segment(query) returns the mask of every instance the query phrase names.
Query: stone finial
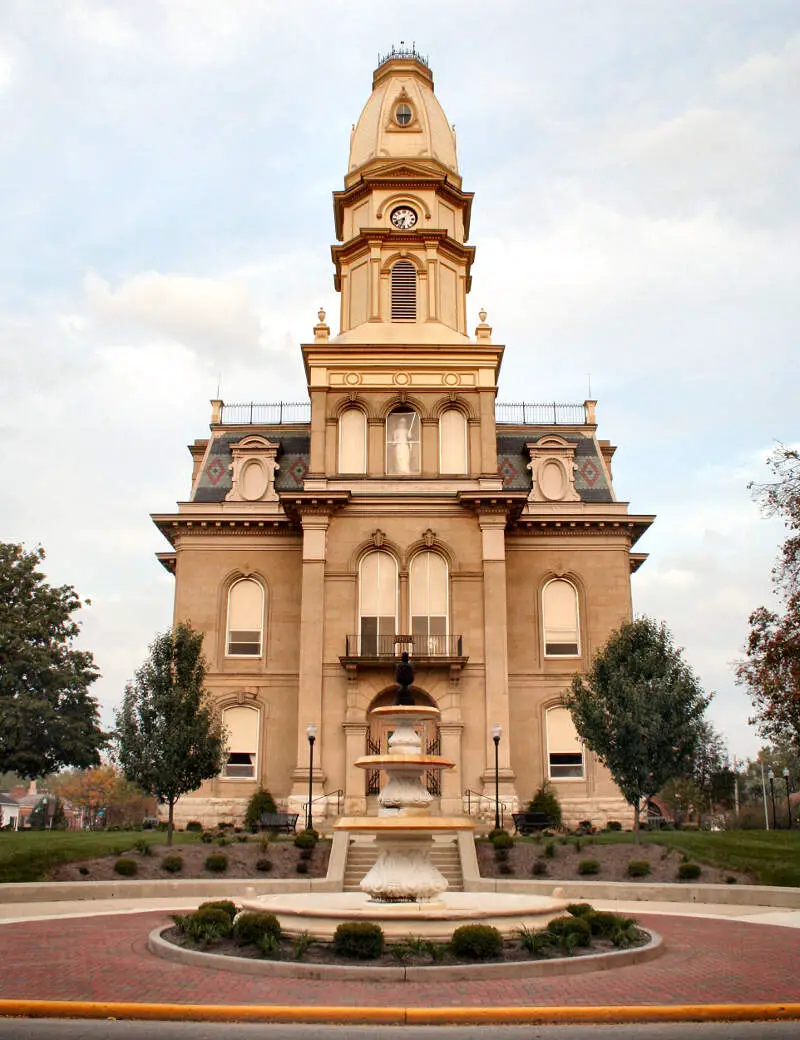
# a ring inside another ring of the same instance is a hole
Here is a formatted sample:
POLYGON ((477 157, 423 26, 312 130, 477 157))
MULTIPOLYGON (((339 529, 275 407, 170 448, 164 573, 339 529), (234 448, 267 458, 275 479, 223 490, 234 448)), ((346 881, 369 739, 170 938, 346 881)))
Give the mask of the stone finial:
POLYGON ((587 425, 597 425, 596 414, 596 409, 597 401, 592 399, 588 399, 584 401, 585 419, 587 425))
POLYGON ((487 314, 485 309, 481 308, 479 315, 480 322, 475 330, 476 341, 483 343, 492 343, 491 337, 492 329, 486 322, 487 314))
POLYGON ((326 312, 321 306, 318 312, 319 323, 313 327, 315 342, 327 342, 330 337, 330 328, 325 322, 326 312))
POLYGON ((225 403, 220 399, 212 399, 210 402, 212 408, 211 425, 219 425, 222 420, 222 410, 225 403))

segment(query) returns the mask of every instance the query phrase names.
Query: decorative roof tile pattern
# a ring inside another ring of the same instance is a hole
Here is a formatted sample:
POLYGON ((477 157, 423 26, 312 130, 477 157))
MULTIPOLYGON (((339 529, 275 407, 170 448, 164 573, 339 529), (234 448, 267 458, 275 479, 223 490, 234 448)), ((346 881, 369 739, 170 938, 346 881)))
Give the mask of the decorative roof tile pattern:
POLYGON ((309 467, 310 438, 306 435, 287 435, 278 428, 260 428, 213 434, 211 443, 192 500, 201 503, 222 502, 230 490, 232 476, 230 467, 232 460, 231 446, 247 436, 255 435, 262 436, 274 443, 279 442, 281 446, 277 455, 279 468, 276 474, 275 486, 278 491, 292 491, 302 488, 304 479, 309 467))
MULTIPOLYGON (((594 438, 577 435, 565 435, 560 430, 557 434, 575 445, 575 488, 583 502, 604 503, 613 501, 606 474, 594 438)), ((548 430, 526 436, 497 436, 498 472, 503 479, 503 487, 512 490, 530 490, 532 483, 529 468, 530 456, 525 444, 538 441, 543 436, 551 435, 554 431, 548 430)))

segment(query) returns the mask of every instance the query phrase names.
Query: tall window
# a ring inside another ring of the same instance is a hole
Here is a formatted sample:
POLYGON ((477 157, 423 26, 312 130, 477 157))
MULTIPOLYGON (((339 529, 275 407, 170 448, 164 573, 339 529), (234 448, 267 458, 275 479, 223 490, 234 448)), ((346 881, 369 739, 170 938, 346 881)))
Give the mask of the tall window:
POLYGON ((229 589, 226 652, 228 656, 260 656, 262 652, 262 644, 264 609, 264 589, 258 581, 249 578, 236 581, 229 589))
POLYGON ((342 413, 339 422, 339 472, 343 474, 361 474, 366 472, 366 433, 367 429, 366 416, 359 408, 349 408, 342 413))
POLYGON ((223 724, 227 732, 226 743, 227 756, 222 775, 230 779, 254 779, 257 774, 257 752, 259 737, 259 710, 245 706, 237 706, 223 710, 223 724))
POLYGON ((577 656, 579 652, 579 632, 578 595, 575 586, 570 582, 563 579, 554 579, 546 584, 542 592, 543 609, 545 656, 577 656))
POLYGON ((546 719, 549 777, 553 779, 579 779, 584 777, 584 762, 583 745, 576 731, 570 712, 564 707, 554 707, 547 710, 546 719))
POLYGON ((386 421, 386 472, 390 475, 411 475, 420 473, 420 423, 418 414, 411 409, 398 409, 389 414, 386 421))
POLYGON ((360 570, 359 593, 360 634, 362 656, 394 655, 395 650, 394 638, 397 633, 397 568, 394 558, 386 552, 377 551, 368 553, 362 560, 360 570))
POLYGON ((464 416, 458 409, 450 408, 442 413, 439 423, 440 457, 440 473, 445 474, 464 474, 468 471, 467 460, 467 424, 464 416))
POLYGON ((391 320, 413 322, 417 320, 417 274, 414 264, 407 260, 400 260, 391 268, 391 320))
POLYGON ((421 552, 413 559, 410 570, 411 631, 413 638, 413 650, 415 654, 440 655, 447 653, 448 577, 447 563, 437 552, 421 552))

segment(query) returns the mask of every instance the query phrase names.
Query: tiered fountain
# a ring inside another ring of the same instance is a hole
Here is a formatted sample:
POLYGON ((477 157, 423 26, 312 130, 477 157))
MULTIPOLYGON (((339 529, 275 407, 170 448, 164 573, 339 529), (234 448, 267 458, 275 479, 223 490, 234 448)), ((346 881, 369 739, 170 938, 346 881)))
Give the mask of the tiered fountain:
POLYGON ((307 932, 317 938, 330 938, 338 924, 346 920, 378 921, 388 936, 402 937, 410 934, 447 940, 457 926, 467 923, 490 923, 507 934, 522 926, 541 928, 565 909, 566 901, 540 896, 495 893, 479 878, 472 834, 474 823, 467 817, 441 817, 429 815, 432 798, 421 779, 429 769, 453 769, 454 763, 441 756, 424 754, 416 727, 441 715, 437 707, 414 705, 410 688, 415 674, 405 652, 396 671, 398 689, 394 705, 375 709, 374 714, 395 724, 387 754, 363 756, 354 763, 365 770, 380 769, 388 778, 379 794, 379 817, 343 817, 336 824, 328 876, 329 890, 286 894, 242 900, 244 907, 275 912, 287 933, 307 932), (375 842, 379 856, 360 883, 361 893, 340 891, 348 851, 352 842, 375 842), (430 859, 435 842, 458 841, 466 892, 449 892, 447 880, 430 859))

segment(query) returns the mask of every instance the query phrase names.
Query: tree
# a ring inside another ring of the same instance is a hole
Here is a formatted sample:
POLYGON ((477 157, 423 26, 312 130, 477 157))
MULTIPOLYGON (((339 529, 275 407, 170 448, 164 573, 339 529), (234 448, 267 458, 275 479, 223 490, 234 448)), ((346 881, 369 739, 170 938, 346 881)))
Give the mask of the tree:
POLYGON ((580 737, 608 769, 628 803, 633 805, 635 840, 639 842, 639 817, 642 800, 657 793, 669 779, 687 774, 703 731, 703 715, 710 700, 703 692, 695 675, 682 658, 681 650, 675 647, 666 626, 645 616, 622 625, 595 656, 586 679, 576 675, 565 699, 580 737))
POLYGON ((80 810, 90 827, 96 823, 100 812, 106 809, 111 802, 119 779, 119 772, 111 765, 102 765, 93 769, 64 773, 52 779, 50 785, 53 791, 80 810))
POLYGON ((751 721, 764 737, 777 742, 789 740, 800 750, 800 454, 779 444, 767 463, 777 480, 763 485, 750 485, 767 515, 780 515, 791 533, 782 546, 772 576, 775 592, 783 602, 783 610, 771 610, 763 606, 754 611, 749 618, 750 630, 746 647, 746 659, 738 664, 736 670, 737 682, 746 687, 753 702, 755 713, 751 721))
POLYGON ((203 780, 212 778, 221 772, 224 749, 224 735, 220 718, 211 705, 204 683, 206 667, 202 654, 202 635, 186 624, 179 624, 173 630, 157 635, 150 647, 148 659, 136 672, 134 681, 127 684, 122 705, 116 716, 118 759, 125 776, 168 807, 168 844, 172 843, 174 805, 179 796, 197 788, 203 780))
POLYGON ((99 675, 91 653, 72 648, 81 628, 71 615, 83 606, 73 586, 50 587, 38 565, 46 558, 41 546, 29 553, 19 544, 0 543, 0 772, 13 771, 29 780, 67 766, 88 767, 99 763, 99 750, 107 741, 99 726, 98 702, 88 691, 99 675))

